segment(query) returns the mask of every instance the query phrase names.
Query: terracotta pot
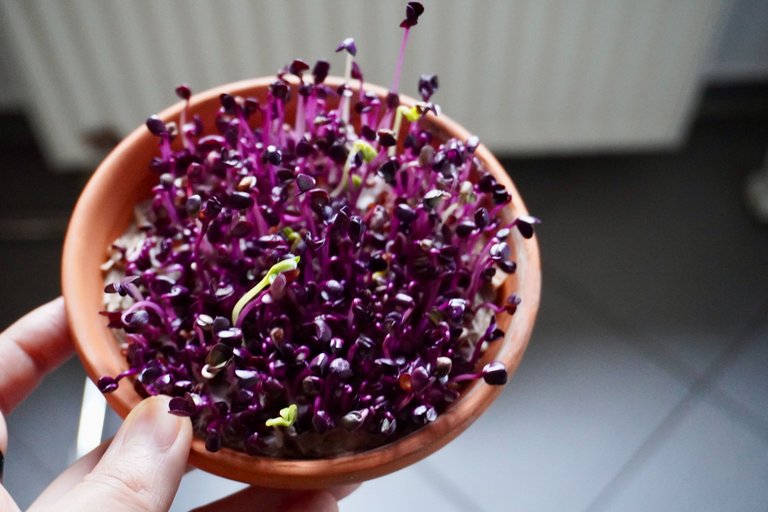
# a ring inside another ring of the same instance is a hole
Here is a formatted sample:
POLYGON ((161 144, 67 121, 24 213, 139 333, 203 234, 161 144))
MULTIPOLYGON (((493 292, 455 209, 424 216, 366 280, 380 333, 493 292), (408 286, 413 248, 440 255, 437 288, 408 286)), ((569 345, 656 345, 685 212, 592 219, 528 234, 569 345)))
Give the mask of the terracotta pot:
MULTIPOLYGON (((81 195, 71 219, 64 246, 62 276, 68 316, 77 351, 88 374, 95 381, 104 375, 115 375, 128 367, 104 318, 98 314, 103 308, 103 275, 99 267, 105 261, 108 247, 130 224, 134 205, 149 196, 151 187, 158 179, 148 168, 149 160, 158 153, 157 139, 142 125, 123 140, 98 168, 81 195)), ((453 439, 476 419, 502 391, 502 387, 490 386, 480 380, 471 383, 461 397, 434 422, 390 444, 358 454, 323 460, 292 460, 250 456, 230 449, 223 449, 215 453, 206 452, 203 439, 194 439, 189 462, 199 468, 224 477, 248 483, 279 488, 318 488, 367 480, 398 470, 431 454, 453 439)), ((514 230, 514 248, 518 271, 503 285, 503 292, 516 291, 524 299, 514 317, 499 318, 506 332, 504 339, 494 343, 484 356, 483 363, 495 358, 504 361, 511 376, 519 364, 531 334, 540 298, 540 263, 536 239, 525 240, 514 230)), ((213 117, 219 107, 219 94, 227 93, 264 99, 271 77, 228 84, 193 96, 190 108, 205 120, 213 117)), ((499 182, 506 186, 513 199, 504 215, 510 220, 527 212, 522 200, 508 175, 491 153, 482 144, 475 153, 499 182)), ((427 116, 426 123, 439 140, 454 137, 464 140, 470 135, 466 130, 446 117, 427 116)), ((125 382, 118 390, 106 396, 111 407, 123 417, 140 401, 140 396, 125 382)), ((184 102, 179 102, 159 114, 164 121, 178 121, 184 102)), ((370 90, 385 96, 386 89, 366 86, 370 90)), ((402 97, 403 104, 414 104, 414 99, 402 97)), ((326 82, 335 86, 341 82, 330 77, 326 82)))

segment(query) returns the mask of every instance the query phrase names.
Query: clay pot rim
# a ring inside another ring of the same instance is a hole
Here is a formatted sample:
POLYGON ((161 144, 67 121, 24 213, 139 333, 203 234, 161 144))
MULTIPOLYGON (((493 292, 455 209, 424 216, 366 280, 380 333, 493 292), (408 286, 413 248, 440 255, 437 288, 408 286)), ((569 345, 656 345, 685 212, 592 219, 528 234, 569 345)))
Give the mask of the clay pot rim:
MULTIPOLYGON (((469 385, 459 400, 435 421, 396 441, 371 450, 330 459, 305 460, 255 457, 227 448, 215 453, 206 452, 203 439, 195 437, 190 455, 190 463, 198 468, 229 478, 257 485, 284 488, 320 488, 371 479, 399 469, 429 455, 454 438, 478 417, 500 393, 502 388, 475 381, 469 385)), ((141 125, 125 138, 99 166, 81 195, 74 210, 66 236, 62 261, 62 285, 70 327, 78 354, 89 376, 94 382, 104 375, 104 362, 94 359, 96 344, 94 333, 108 330, 103 319, 84 309, 87 293, 80 285, 85 275, 94 270, 82 268, 79 261, 84 251, 101 250, 88 242, 89 224, 99 220, 93 218, 106 192, 125 170, 122 162, 135 147, 150 144, 156 146, 156 139, 141 125)), ((541 280, 538 243, 535 238, 527 240, 517 236, 514 248, 519 269, 515 277, 523 302, 511 320, 507 333, 494 358, 504 362, 511 377, 519 363, 530 337, 540 298, 541 280)), ((194 112, 200 106, 219 99, 222 93, 237 95, 253 95, 255 90, 267 87, 276 78, 263 77, 222 85, 194 95, 191 99, 190 110, 194 112)), ((528 214, 523 201, 507 173, 487 148, 481 144, 475 152, 489 171, 512 194, 511 213, 515 217, 528 214)), ((444 115, 429 119, 430 129, 441 138, 454 137, 465 140, 471 135, 464 128, 444 115)), ((141 400, 130 386, 121 386, 119 390, 106 396, 111 407, 123 417, 141 400)), ((159 116, 164 122, 177 121, 185 103, 180 101, 160 112, 159 116)), ((388 91, 381 87, 365 83, 365 90, 385 97, 388 91)), ((328 76, 326 83, 332 87, 342 84, 343 79, 328 76)), ((400 94, 401 104, 414 105, 416 100, 400 94)))

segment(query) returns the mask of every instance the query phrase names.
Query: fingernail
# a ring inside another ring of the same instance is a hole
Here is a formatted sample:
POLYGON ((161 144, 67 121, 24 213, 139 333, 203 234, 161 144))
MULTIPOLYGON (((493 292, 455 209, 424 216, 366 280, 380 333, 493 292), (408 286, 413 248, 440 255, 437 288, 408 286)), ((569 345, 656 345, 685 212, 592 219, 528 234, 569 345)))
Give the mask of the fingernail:
POLYGON ((126 421, 126 442, 133 444, 135 442, 145 446, 150 443, 153 449, 164 451, 172 446, 179 434, 182 421, 187 419, 169 414, 168 397, 155 396, 144 400, 132 411, 126 421))

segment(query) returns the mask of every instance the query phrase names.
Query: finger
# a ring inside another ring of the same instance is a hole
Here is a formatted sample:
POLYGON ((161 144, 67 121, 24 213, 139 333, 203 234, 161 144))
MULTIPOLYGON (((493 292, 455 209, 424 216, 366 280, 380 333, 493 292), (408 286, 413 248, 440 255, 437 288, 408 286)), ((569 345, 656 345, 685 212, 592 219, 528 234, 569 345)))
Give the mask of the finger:
POLYGON ((59 297, 27 314, 0 334, 0 411, 7 414, 31 392, 45 375, 67 359, 73 349, 66 318, 63 299, 59 297))
POLYGON ((243 510, 256 510, 260 512, 338 512, 337 498, 328 490, 302 491, 275 490, 258 487, 248 487, 248 488, 199 508, 192 512, 235 512, 243 510))
POLYGON ((152 512, 168 510, 184 473, 192 439, 192 427, 189 419, 168 414, 168 397, 159 396, 145 399, 129 414, 104 455, 91 472, 86 475, 81 482, 61 497, 55 511, 108 510, 112 512, 152 512))
POLYGON ((332 487, 327 490, 335 497, 337 501, 341 501, 341 500, 349 495, 357 489, 360 485, 359 482, 358 484, 354 484, 339 486, 332 487))
POLYGON ((336 499, 332 494, 327 491, 311 491, 297 497, 299 498, 286 504, 278 510, 286 512, 338 512, 338 504, 336 499))
POLYGON ((5 489, 1 484, 0 487, 0 509, 4 512, 20 512, 19 508, 5 489))
MULTIPOLYGON (((82 481, 87 474, 91 472, 106 451, 112 440, 111 438, 102 443, 97 447, 76 461, 70 466, 53 481, 33 503, 33 509, 49 507, 58 503, 62 496, 68 492, 82 481)), ((196 468, 188 465, 185 469, 185 474, 196 468)))
POLYGON ((52 506, 58 503, 62 496, 83 481, 84 477, 91 472, 102 457, 106 451, 111 441, 111 439, 101 444, 93 450, 77 460, 55 479, 34 502, 31 510, 52 506))
POLYGON ((8 439, 7 426, 2 412, 0 412, 0 457, 2 457, 2 461, 0 461, 0 483, 2 483, 3 472, 4 468, 4 454, 7 453, 7 445, 8 439))

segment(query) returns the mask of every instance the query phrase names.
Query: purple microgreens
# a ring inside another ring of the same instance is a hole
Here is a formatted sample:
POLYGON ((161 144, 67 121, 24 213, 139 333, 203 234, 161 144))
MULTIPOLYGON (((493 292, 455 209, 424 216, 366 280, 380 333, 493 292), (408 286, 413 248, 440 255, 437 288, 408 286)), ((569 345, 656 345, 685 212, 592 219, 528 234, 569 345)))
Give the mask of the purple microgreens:
POLYGON ((118 383, 113 378, 108 376, 104 376, 99 379, 97 383, 98 389, 103 393, 109 393, 114 391, 118 389, 118 383))
POLYGON ((494 361, 484 366, 482 373, 482 376, 486 383, 493 385, 502 385, 506 384, 508 377, 506 368, 504 364, 498 361, 494 361))
POLYGON ((405 51, 410 30, 414 26, 418 23, 419 16, 424 12, 424 8, 422 4, 418 2, 409 2, 406 7, 406 18, 401 22, 400 27, 404 29, 396 66, 391 89, 393 93, 397 94, 399 89, 400 77, 404 60, 405 51))
MULTIPOLYGON (((353 38, 349 37, 341 42, 336 48, 336 52, 345 51, 346 55, 344 78, 345 84, 341 90, 342 97, 339 108, 342 120, 345 125, 349 124, 350 106, 352 92, 346 87, 353 75, 354 65, 354 58, 357 52, 356 44, 353 38)), ((358 66, 356 74, 363 79, 358 66)))
POLYGON ((122 379, 136 375, 140 371, 136 368, 130 368, 120 373, 114 378, 107 376, 101 377, 97 382, 97 386, 102 393, 109 393, 117 390, 119 383, 122 379))
POLYGON ((169 405, 169 411, 173 414, 178 416, 189 417, 194 415, 198 410, 199 399, 196 401, 191 394, 187 393, 185 396, 171 398, 169 405))
POLYGON ((350 77, 353 79, 359 80, 362 82, 364 78, 362 72, 362 71, 356 61, 353 61, 352 64, 350 73, 350 77))
POLYGON ((542 222, 537 218, 526 215, 527 216, 522 216, 516 219, 515 224, 518 230, 524 238, 528 239, 533 237, 534 231, 534 225, 542 222))
POLYGON ((309 69, 309 65, 301 59, 296 59, 288 66, 288 72, 296 76, 301 80, 304 72, 309 69))
POLYGON ((422 4, 418 2, 409 2, 406 7, 406 18, 401 22, 400 26, 403 28, 409 28, 414 26, 418 23, 418 19, 423 12, 424 12, 424 8, 422 4))
POLYGON ((495 300, 501 282, 516 269, 517 243, 532 236, 539 219, 522 215, 510 222, 502 217, 513 196, 486 169, 476 154, 479 138, 441 140, 423 118, 440 110, 431 102, 438 85, 436 75, 423 75, 418 82, 419 103, 401 106, 398 89, 409 30, 417 24, 424 7, 414 1, 407 5, 393 87, 386 98, 366 89, 353 38, 338 45, 347 60, 343 84, 335 89, 325 83, 331 66, 321 59, 312 67, 298 58, 283 68, 271 83, 263 100, 222 93, 214 119, 189 115, 190 88, 182 85, 175 92, 184 101, 180 129, 152 115, 146 127, 158 140, 159 150, 148 166, 158 178, 135 232, 114 242, 107 271, 105 322, 119 333, 129 369, 97 381, 102 393, 114 392, 126 377, 141 396, 170 395, 169 412, 192 419, 194 430, 211 452, 227 446, 254 455, 296 458, 322 458, 381 446, 440 418, 472 380, 500 386, 507 380, 507 369, 498 361, 479 367, 488 348, 503 335, 501 316, 515 314, 522 300, 514 293, 503 301, 495 300))
POLYGON ((178 97, 184 100, 189 100, 191 96, 191 91, 190 87, 186 84, 182 84, 178 86, 177 86, 175 90, 176 93, 178 97))
POLYGON ((456 383, 482 378, 487 384, 496 386, 506 384, 508 377, 506 366, 501 361, 492 361, 484 366, 481 372, 474 372, 466 373, 455 376, 451 379, 451 382, 456 383))
POLYGON ((345 51, 352 56, 356 56, 357 50, 356 44, 354 38, 349 37, 340 42, 335 51, 337 52, 345 51))
POLYGON ((168 131, 165 123, 156 115, 151 115, 146 121, 146 125, 148 129, 153 135, 158 136, 163 136, 167 135, 168 131))
POLYGON ((322 84, 325 80, 327 76, 330 69, 330 64, 326 61, 322 60, 318 60, 314 66, 312 72, 314 79, 315 85, 322 84))
POLYGON ((433 94, 437 91, 438 87, 438 79, 437 75, 421 75, 418 83, 418 87, 419 93, 422 98, 424 102, 428 102, 433 94))

